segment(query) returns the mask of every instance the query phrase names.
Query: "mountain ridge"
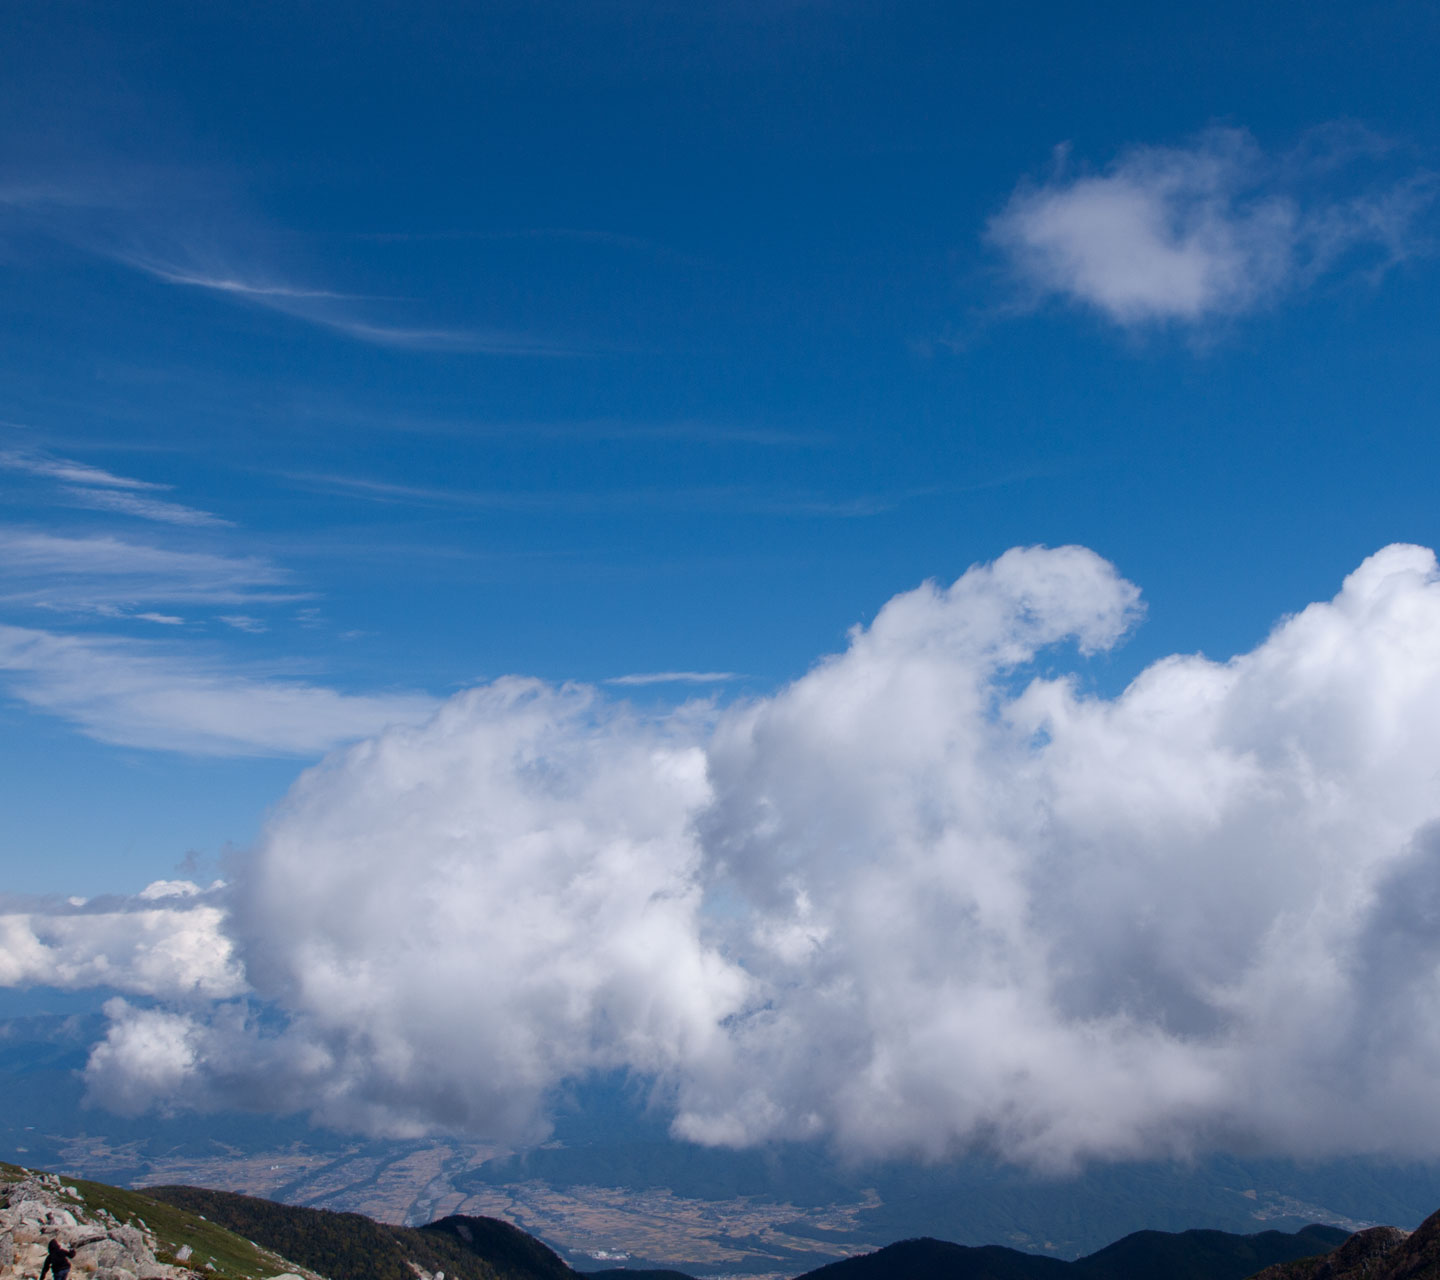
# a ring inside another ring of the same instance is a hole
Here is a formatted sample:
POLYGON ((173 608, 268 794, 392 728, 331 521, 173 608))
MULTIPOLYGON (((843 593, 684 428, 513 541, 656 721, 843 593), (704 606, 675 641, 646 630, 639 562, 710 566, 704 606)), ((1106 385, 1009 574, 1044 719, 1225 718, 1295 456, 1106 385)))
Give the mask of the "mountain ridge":
MULTIPOLYGON (((693 1280, 680 1270, 628 1269, 576 1270, 548 1245, 509 1222, 489 1217, 450 1215, 420 1227, 389 1226, 359 1214, 296 1206, 236 1193, 189 1186, 167 1186, 130 1190, 0 1164, 0 1280, 29 1280, 37 1273, 43 1240, 52 1236, 77 1249, 76 1280, 469 1280, 693 1280)), ((1317 1223, 1292 1233, 1270 1230, 1246 1235, 1203 1229, 1135 1232, 1074 1261, 993 1245, 966 1246, 928 1237, 912 1238, 803 1272, 796 1280, 1247 1280, 1440 1280, 1440 1219, 1437 1212, 1412 1234, 1388 1227, 1354 1233, 1317 1223)))
POLYGON ((994 1245, 968 1246, 927 1238, 898 1242, 875 1252, 835 1262, 804 1274, 796 1280, 977 1280, 1245 1280, 1262 1269, 1332 1251, 1352 1237, 1342 1230, 1317 1224, 1293 1233, 1266 1231, 1247 1236, 1201 1229, 1177 1233, 1146 1231, 1133 1233, 1084 1258, 1068 1261, 994 1245))
POLYGON ((1411 1233, 1391 1227, 1376 1227, 1355 1233, 1343 1244, 1326 1256, 1272 1266, 1252 1280, 1431 1280, 1440 1274, 1440 1211, 1436 1211, 1411 1233))

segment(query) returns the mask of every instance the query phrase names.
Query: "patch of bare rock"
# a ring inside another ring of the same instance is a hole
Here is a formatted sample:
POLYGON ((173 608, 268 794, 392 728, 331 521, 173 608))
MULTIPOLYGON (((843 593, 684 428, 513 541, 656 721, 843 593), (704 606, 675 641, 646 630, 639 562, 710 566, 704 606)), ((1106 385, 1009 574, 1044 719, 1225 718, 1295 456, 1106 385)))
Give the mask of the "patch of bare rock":
POLYGON ((1428 1217, 1413 1233, 1383 1225, 1357 1232, 1331 1253, 1315 1258, 1274 1266, 1259 1273, 1251 1280, 1440 1280, 1440 1211, 1428 1217))
POLYGON ((160 1261, 156 1255, 158 1241, 143 1223, 121 1223, 104 1208, 90 1213, 75 1187, 68 1187, 55 1174, 33 1173, 15 1182, 0 1185, 0 1280, 38 1280, 51 1238, 76 1251, 72 1264, 74 1280, 208 1280, 204 1273, 160 1261))

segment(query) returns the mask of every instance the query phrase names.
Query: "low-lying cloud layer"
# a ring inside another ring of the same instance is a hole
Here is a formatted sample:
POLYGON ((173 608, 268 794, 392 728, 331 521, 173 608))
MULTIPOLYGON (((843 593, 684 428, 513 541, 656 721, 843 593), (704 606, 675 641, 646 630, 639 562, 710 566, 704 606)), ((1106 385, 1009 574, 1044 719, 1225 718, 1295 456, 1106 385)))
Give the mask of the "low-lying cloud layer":
POLYGON ((127 903, 138 919, 169 911, 174 943, 139 947, 140 930, 66 929, 66 911, 5 916, 0 980, 108 985, 152 1000, 118 1001, 86 1072, 94 1098, 116 1108, 235 1106, 308 1111, 325 1122, 393 1135, 457 1128, 524 1141, 544 1134, 547 1104, 566 1081, 622 1068, 650 1082, 681 1137, 727 1146, 818 1136, 855 1155, 946 1155, 977 1143, 1034 1165, 1171 1154, 1236 1143, 1292 1154, 1440 1154, 1440 701, 1440 574, 1430 550, 1393 545, 1364 562, 1334 598, 1282 621, 1259 648, 1223 663, 1188 654, 1157 661, 1115 698, 1090 694, 1076 677, 1033 674, 1037 654, 1074 667, 1120 641, 1139 616, 1139 592, 1084 548, 1015 550, 944 588, 931 584, 895 598, 838 653, 776 695, 720 710, 701 703, 647 716, 596 690, 511 678, 454 697, 423 727, 398 728, 332 756, 300 779, 228 889, 127 903))

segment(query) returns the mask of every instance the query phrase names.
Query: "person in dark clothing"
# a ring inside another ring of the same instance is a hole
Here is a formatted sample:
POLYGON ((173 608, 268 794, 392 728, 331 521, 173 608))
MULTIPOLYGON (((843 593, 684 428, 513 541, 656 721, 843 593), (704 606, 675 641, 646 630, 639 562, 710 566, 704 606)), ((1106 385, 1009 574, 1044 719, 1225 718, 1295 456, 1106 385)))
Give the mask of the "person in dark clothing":
POLYGON ((45 1280, 47 1272, 51 1273, 55 1280, 67 1280, 71 1269, 71 1260, 75 1255, 75 1249, 66 1249, 57 1238, 50 1239, 45 1260, 40 1273, 40 1280, 45 1280))

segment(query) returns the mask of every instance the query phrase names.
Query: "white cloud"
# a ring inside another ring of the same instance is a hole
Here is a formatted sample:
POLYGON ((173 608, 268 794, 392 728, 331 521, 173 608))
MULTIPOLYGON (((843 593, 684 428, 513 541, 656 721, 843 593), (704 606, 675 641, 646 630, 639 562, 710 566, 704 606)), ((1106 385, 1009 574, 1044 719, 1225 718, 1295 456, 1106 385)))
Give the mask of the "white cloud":
POLYGON ((719 486, 597 491, 553 490, 466 490, 404 485, 359 477, 310 473, 288 473, 286 478, 304 485, 385 504, 410 502, 531 512, 632 510, 640 506, 691 510, 718 510, 844 518, 868 518, 885 512, 924 493, 920 490, 893 494, 832 497, 810 492, 765 492, 751 486, 719 486))
POLYGON ((269 630, 268 625, 261 620, 249 615, 220 615, 218 620, 235 630, 250 634, 263 634, 269 630))
POLYGON ((248 298, 263 300, 343 299, 351 297, 346 294, 279 283, 243 279, 230 275, 212 275, 191 271, 185 271, 140 259, 129 259, 126 263, 168 283, 191 286, 218 292, 235 294, 248 298))
POLYGON ((33 451, 0 450, 0 468, 59 480, 68 484, 129 490, 165 490, 171 486, 121 476, 90 465, 33 451))
POLYGON ((158 1009, 137 1008, 122 999, 113 999, 104 1006, 112 1024, 106 1039, 93 1050, 85 1072, 93 1101, 123 1115, 136 1115, 154 1106, 156 1097, 183 1099, 199 1058, 196 1030, 187 1017, 158 1009))
POLYGON ((109 987, 131 994, 175 1000, 229 998, 247 990, 231 939, 222 930, 226 912, 214 891, 207 893, 191 882, 157 882, 133 899, 76 900, 59 907, 51 905, 22 910, 0 908, 0 988, 38 984, 68 989, 109 987))
POLYGON ((592 354, 589 348, 524 333, 464 328, 411 327, 385 323, 373 323, 338 314, 308 314, 306 319, 354 338, 375 345, 405 350, 484 354, 506 356, 555 358, 592 354))
POLYGON ((192 898, 202 892, 200 886, 189 880, 157 880, 148 885, 137 895, 140 899, 149 901, 172 898, 192 898))
POLYGON ((230 603, 296 600, 301 595, 288 588, 290 574, 263 557, 226 555, 153 546, 107 535, 76 537, 57 535, 30 529, 0 527, 0 600, 56 609, 102 610, 106 606, 119 608, 154 602, 230 603))
MULTIPOLYGON (((170 284, 201 289, 260 306, 373 345, 398 349, 499 355, 552 357, 582 354, 580 348, 525 334, 465 327, 410 326, 369 319, 360 313, 362 307, 377 300, 362 296, 290 283, 270 275, 257 275, 225 266, 191 267, 158 256, 117 253, 111 256, 131 267, 170 284)), ((197 256, 212 260, 225 256, 208 249, 197 256)), ((186 256, 196 257, 194 249, 186 256)))
POLYGON ((0 182, 0 206, 40 233, 177 288, 201 291, 235 303, 259 307, 361 343, 397 350, 550 358, 592 354, 593 347, 488 325, 407 323, 397 308, 414 309, 414 300, 324 287, 307 282, 305 265, 277 261, 275 234, 242 211, 244 201, 211 171, 202 175, 171 169, 163 171, 132 169, 100 182, 90 174, 82 182, 51 174, 0 182))
POLYGON ((642 686, 671 683, 687 683, 704 684, 728 682, 738 678, 737 673, 727 672, 682 671, 665 671, 646 673, 632 673, 609 678, 604 683, 619 686, 642 686))
MULTIPOLYGON (((441 1123, 491 1128, 521 1139, 539 1136, 545 1095, 563 1079, 620 1067, 659 1073, 723 1038, 721 1019, 740 1007, 746 979, 700 939, 699 850, 688 821, 709 794, 695 725, 641 720, 586 691, 511 678, 453 699, 429 728, 393 731, 311 770, 297 785, 234 901, 237 937, 248 939, 250 981, 290 988, 286 1034, 267 1040, 199 1018, 190 1018, 189 1042, 214 1046, 198 1058, 188 1091, 207 1098, 263 1060, 272 1090, 334 1123, 404 1135, 441 1123)), ((129 1077, 105 1057, 91 1063, 95 1087, 134 1099, 129 1077)), ((113 1034, 129 1037, 128 1018, 113 1034)))
POLYGON ((62 482, 61 493, 73 505, 114 512, 163 523, 190 526, 231 526, 231 522, 208 512, 145 494, 170 489, 172 486, 121 476, 90 465, 36 451, 0 450, 0 468, 62 482))
POLYGON ((158 522, 185 526, 216 527, 233 526, 232 522, 208 512, 173 502, 115 489, 68 486, 62 491, 74 505, 112 512, 158 522))
POLYGON ((1440 1155, 1440 948, 1432 935, 1440 881, 1440 581, 1432 552, 1395 545, 1364 562, 1334 598, 1284 620, 1257 649, 1222 662, 1181 654, 1154 663, 1117 697, 1088 694, 1074 677, 1034 674, 1037 653, 1073 644, 1071 663, 1116 644, 1139 615, 1136 590, 1082 548, 1029 549, 895 598, 838 653, 777 694, 722 711, 691 704, 648 719, 593 691, 510 679, 455 697, 424 727, 392 730, 334 756, 301 778, 235 881, 225 928, 257 1001, 280 1014, 281 1030, 262 1030, 244 998, 208 1009, 122 1010, 88 1069, 94 1095, 126 1106, 235 1104, 309 1109, 327 1122, 392 1134, 459 1128, 525 1139, 542 1131, 546 1098, 566 1080, 623 1067, 652 1080, 682 1136, 731 1145, 819 1135, 856 1155, 947 1154, 976 1142, 1035 1165, 1180 1153, 1233 1142, 1293 1154, 1440 1155))
POLYGON ((0 678, 11 695, 34 709, 68 719, 92 738, 120 745, 214 755, 315 755, 345 741, 375 733, 390 724, 418 722, 433 712, 435 702, 423 694, 352 695, 298 680, 248 674, 155 644, 110 637, 65 636, 45 631, 0 625, 0 678))
POLYGON ((1250 311, 1314 280, 1356 251, 1385 266, 1404 257, 1415 245, 1412 223, 1431 195, 1427 175, 1343 196, 1314 189, 1317 175, 1330 184, 1339 169, 1380 149, 1373 140, 1324 134, 1289 157, 1268 158, 1244 130, 1214 129, 1183 147, 1140 147, 1124 153, 1102 174, 1073 173, 1064 162, 1048 181, 1022 185, 988 227, 988 239, 1006 254, 1015 277, 1036 299, 1055 296, 1093 308, 1117 324, 1194 323, 1250 311))

